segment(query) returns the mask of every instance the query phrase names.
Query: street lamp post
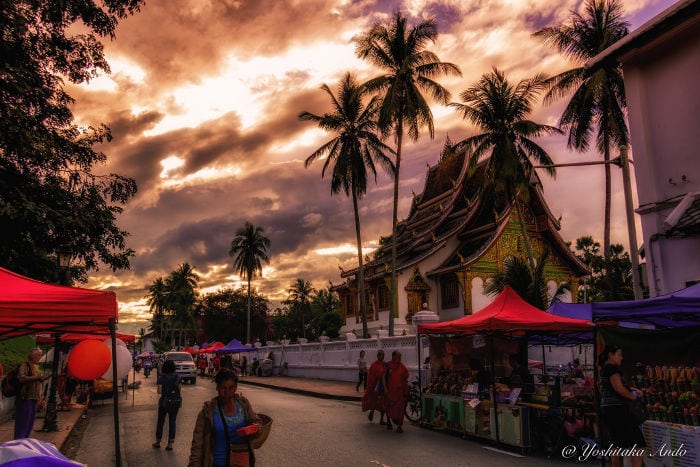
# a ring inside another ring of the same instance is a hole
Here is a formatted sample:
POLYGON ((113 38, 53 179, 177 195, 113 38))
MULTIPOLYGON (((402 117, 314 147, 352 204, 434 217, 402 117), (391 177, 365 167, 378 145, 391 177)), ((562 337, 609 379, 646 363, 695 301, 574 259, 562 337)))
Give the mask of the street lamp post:
MULTIPOLYGON (((54 351, 52 365, 51 381, 49 387, 49 395, 46 407, 46 413, 41 431, 50 432, 57 431, 57 379, 59 371, 59 364, 60 352, 59 348, 60 342, 60 333, 54 334, 54 351)), ((65 251, 59 251, 57 257, 59 266, 64 272, 61 282, 65 285, 70 285, 70 263, 72 259, 72 253, 65 251)))
POLYGON ((630 256, 632 269, 632 273, 634 296, 636 300, 642 299, 642 293, 639 266, 639 254, 636 237, 636 226, 634 220, 634 213, 632 200, 631 181, 629 167, 628 147, 624 146, 620 146, 620 156, 614 159, 607 161, 592 161, 569 163, 556 164, 533 166, 533 168, 549 168, 579 166, 598 165, 607 165, 612 164, 617 165, 622 168, 625 201, 626 221, 627 219, 630 256))

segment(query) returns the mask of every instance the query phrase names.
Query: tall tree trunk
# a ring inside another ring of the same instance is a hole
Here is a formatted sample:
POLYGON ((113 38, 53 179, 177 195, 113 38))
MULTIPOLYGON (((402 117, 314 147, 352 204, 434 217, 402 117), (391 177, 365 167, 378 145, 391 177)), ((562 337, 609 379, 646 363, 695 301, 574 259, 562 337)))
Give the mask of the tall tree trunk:
POLYGON ((522 209, 518 200, 517 194, 513 199, 513 203, 515 204, 519 219, 521 234, 523 238, 523 242, 533 275, 535 270, 536 265, 533 253, 523 215, 522 209))
POLYGON ((609 137, 604 136, 604 142, 605 146, 604 151, 604 160, 607 163, 604 165, 605 175, 605 195, 604 218, 603 251, 604 258, 607 262, 610 258, 611 234, 611 170, 609 162, 610 160, 609 137))
POLYGON ((247 279, 248 286, 247 309, 247 328, 246 335, 247 343, 251 343, 251 278, 250 280, 251 274, 248 274, 248 281, 247 279))
POLYGON ((397 272, 397 235, 398 213, 398 207, 400 172, 401 157, 403 130, 403 122, 400 118, 397 124, 397 144, 395 170, 393 209, 392 226, 391 261, 391 302, 389 318, 389 327, 388 332, 390 337, 394 335, 394 316, 398 314, 398 295, 397 272))
POLYGON ((359 298, 360 304, 359 309, 362 321, 363 337, 368 339, 368 331, 366 311, 366 307, 364 271, 364 264, 363 260, 362 247, 360 223, 358 204, 356 190, 356 188, 353 184, 352 191, 352 195, 356 232, 356 236, 358 259, 359 267, 358 271, 359 293, 359 298))

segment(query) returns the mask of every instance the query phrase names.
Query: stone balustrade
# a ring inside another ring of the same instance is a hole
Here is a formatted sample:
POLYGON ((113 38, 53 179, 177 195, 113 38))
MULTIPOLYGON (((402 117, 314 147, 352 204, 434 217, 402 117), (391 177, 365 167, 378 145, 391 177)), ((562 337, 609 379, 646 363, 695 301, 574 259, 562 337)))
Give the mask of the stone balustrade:
MULTIPOLYGON (((284 345, 280 344, 262 346, 251 352, 249 362, 254 358, 263 359, 268 353, 272 352, 274 367, 273 374, 277 375, 281 365, 286 362, 288 366, 287 374, 291 376, 344 381, 357 381, 357 361, 362 350, 366 352, 366 359, 369 366, 376 358, 376 353, 380 348, 385 351, 387 362, 394 350, 399 350, 402 355, 402 361, 412 375, 418 375, 418 362, 417 339, 415 335, 389 337, 377 336, 373 338, 309 343, 284 345)), ((421 355, 425 355, 425 350, 421 350, 421 355)))

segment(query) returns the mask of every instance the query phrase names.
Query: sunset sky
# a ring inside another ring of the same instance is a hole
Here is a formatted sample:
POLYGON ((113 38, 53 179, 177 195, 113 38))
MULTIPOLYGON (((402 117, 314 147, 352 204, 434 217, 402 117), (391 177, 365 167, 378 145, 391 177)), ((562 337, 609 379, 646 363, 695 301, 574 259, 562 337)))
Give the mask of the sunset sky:
MULTIPOLYGON (((562 24, 583 1, 561 0, 420 0, 394 1, 308 0, 294 1, 148 0, 139 13, 121 22, 114 41, 105 40, 105 52, 113 72, 82 86, 69 86, 78 125, 106 124, 112 131, 114 141, 98 148, 108 156, 107 166, 96 169, 135 178, 139 191, 118 219, 118 225, 129 232, 128 245, 136 251, 129 270, 113 274, 107 267, 91 275, 88 287, 114 289, 120 303, 120 332, 135 332, 150 319, 144 297, 146 287, 157 277, 166 275, 183 262, 191 263, 200 277, 201 292, 210 292, 224 286, 238 287, 242 282, 233 270, 228 252, 236 230, 247 221, 262 227, 271 241, 271 262, 254 286, 276 304, 296 278, 310 280, 316 288, 340 282, 339 266, 348 269, 356 265, 352 201, 343 195, 330 197, 330 179, 321 179, 322 161, 304 169, 303 160, 332 136, 296 118, 304 110, 319 114, 330 110, 328 96, 318 88, 325 83, 335 90, 342 75, 350 70, 361 82, 379 73, 355 56, 354 37, 399 8, 413 21, 435 16, 440 34, 432 49, 441 60, 460 66, 463 77, 438 80, 452 92, 452 102, 459 101, 459 94, 496 66, 514 83, 540 72, 555 74, 572 66, 531 34, 543 26, 562 24)), ((602 242, 603 208, 603 166, 559 169, 556 181, 543 177, 545 196, 554 215, 563 217, 561 234, 567 242, 588 234, 602 242)), ((406 142, 402 164, 399 219, 407 214, 412 192, 421 193, 427 166, 436 163, 447 135, 456 142, 474 133, 453 109, 433 103, 435 140, 424 132, 418 142, 406 142)), ((363 246, 369 254, 381 236, 391 234, 392 182, 382 174, 360 202, 363 246)), ((632 31, 672 4, 674 0, 624 0, 632 31)), ((613 242, 627 244, 620 171, 613 170, 613 242)), ((568 151, 564 136, 538 140, 556 162, 595 160, 602 156, 568 151)), ((539 106, 531 119, 556 126, 565 101, 546 107, 539 106)))

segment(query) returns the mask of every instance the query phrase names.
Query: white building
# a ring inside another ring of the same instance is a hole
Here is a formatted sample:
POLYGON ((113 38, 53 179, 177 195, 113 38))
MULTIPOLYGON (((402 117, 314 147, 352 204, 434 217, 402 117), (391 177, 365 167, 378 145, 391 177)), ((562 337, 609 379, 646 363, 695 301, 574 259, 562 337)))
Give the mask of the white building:
POLYGON ((681 289, 700 281, 700 153, 698 136, 700 129, 700 2, 696 0, 683 0, 669 8, 597 56, 586 65, 591 69, 607 61, 614 60, 620 62, 623 68, 639 206, 636 212, 641 216, 646 264, 647 280, 652 297, 681 289))

